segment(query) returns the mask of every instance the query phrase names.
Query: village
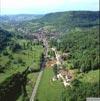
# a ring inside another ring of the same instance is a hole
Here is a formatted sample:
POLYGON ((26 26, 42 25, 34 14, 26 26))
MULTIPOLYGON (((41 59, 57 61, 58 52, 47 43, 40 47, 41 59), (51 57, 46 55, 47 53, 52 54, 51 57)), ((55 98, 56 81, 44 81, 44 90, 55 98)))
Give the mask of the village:
POLYGON ((61 53, 57 52, 56 48, 51 48, 51 49, 55 54, 55 58, 50 58, 52 59, 48 61, 46 65, 46 67, 52 67, 53 69, 56 68, 56 70, 57 70, 55 75, 56 76, 52 77, 52 81, 54 82, 58 80, 61 81, 62 81, 62 82, 65 87, 70 86, 71 86, 71 82, 74 78, 73 74, 74 76, 74 72, 73 71, 68 69, 68 68, 63 66, 63 62, 64 60, 63 61, 62 57, 66 57, 70 54, 66 53, 60 54, 61 53))

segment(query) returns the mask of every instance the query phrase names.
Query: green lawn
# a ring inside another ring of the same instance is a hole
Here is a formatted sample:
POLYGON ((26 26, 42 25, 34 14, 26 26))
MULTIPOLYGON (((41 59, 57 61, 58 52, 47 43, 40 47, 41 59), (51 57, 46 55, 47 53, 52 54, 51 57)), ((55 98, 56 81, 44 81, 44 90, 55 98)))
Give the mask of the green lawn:
POLYGON ((47 67, 44 72, 43 76, 40 83, 37 94, 36 99, 38 99, 38 101, 61 101, 61 95, 63 91, 64 88, 61 82, 57 81, 53 82, 52 79, 53 75, 54 77, 53 71, 50 67, 49 70, 47 67))

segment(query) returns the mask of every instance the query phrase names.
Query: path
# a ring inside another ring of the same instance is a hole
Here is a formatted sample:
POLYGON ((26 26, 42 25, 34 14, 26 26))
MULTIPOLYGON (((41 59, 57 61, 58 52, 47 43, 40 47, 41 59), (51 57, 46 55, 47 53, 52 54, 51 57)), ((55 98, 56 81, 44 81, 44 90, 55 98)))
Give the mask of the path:
MULTIPOLYGON (((48 49, 49 45, 48 47, 48 42, 46 37, 43 31, 44 30, 39 30, 41 31, 37 33, 37 37, 39 41, 42 41, 45 48, 44 55, 45 56, 43 62, 42 60, 42 64, 40 68, 42 69, 40 71, 35 85, 31 96, 30 101, 34 101, 35 99, 35 98, 39 84, 42 76, 45 65, 46 59, 48 55, 48 49)), ((18 31, 20 31, 26 34, 29 33, 23 30, 24 29, 19 28, 18 31)))
POLYGON ((42 35, 42 41, 45 48, 44 55, 44 60, 42 62, 41 69, 38 76, 36 83, 33 90, 32 95, 30 99, 30 101, 35 101, 35 96, 36 96, 39 85, 40 82, 42 77, 45 65, 47 56, 48 54, 48 42, 46 38, 46 36, 45 38, 43 32, 42 35))
POLYGON ((43 73, 43 70, 41 70, 38 76, 35 86, 33 90, 32 97, 31 95, 30 101, 34 101, 35 99, 35 98, 39 84, 43 73))

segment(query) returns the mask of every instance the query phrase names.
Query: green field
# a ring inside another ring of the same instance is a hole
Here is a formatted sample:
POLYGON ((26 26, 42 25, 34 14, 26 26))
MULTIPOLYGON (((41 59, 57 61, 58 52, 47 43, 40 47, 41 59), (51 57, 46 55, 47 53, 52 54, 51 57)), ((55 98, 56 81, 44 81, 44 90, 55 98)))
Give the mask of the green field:
MULTIPOLYGON (((4 72, 2 73, 0 73, 0 84, 1 84, 14 74, 15 74, 19 72, 20 72, 20 73, 24 71, 28 66, 34 69, 39 69, 40 67, 40 63, 41 55, 43 52, 43 47, 40 45, 38 45, 30 44, 29 48, 19 50, 18 52, 12 52, 10 48, 9 47, 9 46, 6 47, 0 55, 0 65, 5 67, 4 72), (3 52, 6 51, 7 51, 8 55, 4 55, 3 52)), ((29 99, 32 93, 33 88, 35 84, 38 74, 39 73, 32 73, 28 75, 27 74, 28 83, 27 81, 26 89, 29 99)), ((20 41, 19 39, 15 42, 18 43, 23 47, 23 43, 27 44, 28 43, 31 41, 22 39, 20 41)), ((23 93, 17 100, 18 101, 22 101, 23 97, 23 93)))
MULTIPOLYGON (((5 50, 7 50, 9 54, 9 55, 5 56, 4 54, 3 56, 3 52, 0 56, 0 65, 2 66, 6 66, 6 64, 7 64, 7 65, 6 69, 7 68, 4 72, 5 73, 0 73, 0 83, 4 81, 5 79, 13 74, 14 74, 20 71, 21 72, 27 68, 29 66, 31 66, 33 68, 38 69, 40 64, 40 58, 43 51, 43 47, 39 45, 34 45, 36 46, 32 45, 31 47, 33 48, 31 50, 30 48, 25 50, 20 50, 20 51, 15 53, 11 52, 11 49, 10 51, 8 46, 5 50), (21 60, 25 63, 24 65, 20 63, 16 62, 19 60, 21 60), (12 55, 13 59, 10 59, 9 56, 10 55, 12 55), (7 63, 9 63, 8 65, 7 63)), ((23 44, 23 42, 27 43, 29 41, 23 40, 19 40, 20 44, 23 44)))
POLYGON ((93 83, 97 82, 99 85, 99 75, 100 71, 98 70, 94 70, 92 71, 91 71, 87 73, 83 74, 84 75, 80 77, 79 80, 83 82, 89 83, 93 83))
POLYGON ((40 84, 37 94, 36 99, 38 99, 38 101, 61 101, 61 95, 63 91, 64 88, 61 82, 57 81, 53 82, 52 79, 52 78, 54 75, 52 68, 48 68, 50 69, 46 68, 45 70, 42 78, 40 84))
MULTIPOLYGON (((62 97, 64 93, 66 93, 65 96, 66 96, 67 92, 67 90, 60 81, 58 81, 52 82, 52 77, 54 76, 53 71, 50 67, 49 70, 47 67, 44 72, 43 76, 40 83, 40 86, 39 86, 36 98, 36 101, 62 101, 63 98, 62 97)), ((91 71, 85 74, 83 74, 85 76, 81 76, 83 75, 81 74, 77 74, 77 78, 79 78, 79 81, 82 81, 84 85, 86 83, 97 82, 98 84, 99 78, 99 70, 94 70, 96 71, 91 71)), ((72 95, 73 94, 69 95, 72 96, 72 95)), ((68 99, 66 97, 64 98, 68 99)), ((63 100, 66 101, 68 100, 63 100)))

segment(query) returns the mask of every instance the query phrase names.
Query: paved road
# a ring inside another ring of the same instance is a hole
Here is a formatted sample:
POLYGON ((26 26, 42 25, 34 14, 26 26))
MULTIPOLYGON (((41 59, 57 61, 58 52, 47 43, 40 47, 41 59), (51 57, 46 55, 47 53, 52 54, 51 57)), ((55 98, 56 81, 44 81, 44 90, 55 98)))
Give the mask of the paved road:
POLYGON ((33 90, 32 97, 31 95, 30 101, 35 101, 35 98, 39 84, 43 73, 43 70, 41 70, 38 76, 35 86, 33 90))

